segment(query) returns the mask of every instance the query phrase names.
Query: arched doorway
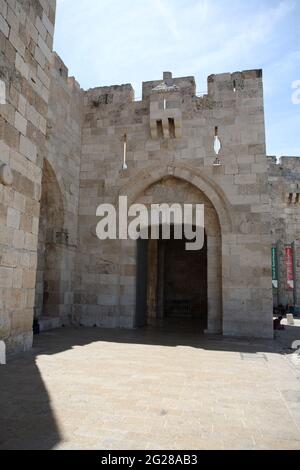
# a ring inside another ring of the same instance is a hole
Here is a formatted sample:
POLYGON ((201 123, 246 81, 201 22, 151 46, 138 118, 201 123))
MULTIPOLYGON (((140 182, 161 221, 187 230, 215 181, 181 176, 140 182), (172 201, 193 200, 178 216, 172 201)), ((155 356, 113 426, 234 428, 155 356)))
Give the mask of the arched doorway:
POLYGON ((205 228, 206 232, 204 248, 199 251, 185 251, 185 240, 176 240, 172 238, 168 240, 140 240, 137 244, 136 267, 136 289, 135 326, 139 327, 167 320, 171 323, 196 322, 199 330, 214 333, 222 333, 222 255, 221 230, 218 216, 213 205, 203 192, 190 183, 174 176, 167 176, 150 185, 138 198, 135 202, 144 204, 150 208, 151 204, 173 203, 186 204, 203 204, 205 208, 205 228))
POLYGON ((158 325, 171 327, 176 326, 195 328, 204 332, 208 327, 208 280, 207 238, 206 234, 203 248, 198 251, 186 251, 186 238, 179 240, 174 238, 174 230, 171 230, 171 237, 168 241, 163 239, 147 241, 138 240, 137 257, 137 267, 138 271, 137 282, 137 326, 158 325))
POLYGON ((38 260, 35 310, 35 317, 39 319, 42 317, 59 317, 59 306, 64 303, 64 295, 61 276, 63 259, 61 251, 61 247, 64 241, 64 211, 62 194, 54 170, 48 161, 44 160, 42 180, 42 192, 40 206, 40 217, 38 247, 38 260))

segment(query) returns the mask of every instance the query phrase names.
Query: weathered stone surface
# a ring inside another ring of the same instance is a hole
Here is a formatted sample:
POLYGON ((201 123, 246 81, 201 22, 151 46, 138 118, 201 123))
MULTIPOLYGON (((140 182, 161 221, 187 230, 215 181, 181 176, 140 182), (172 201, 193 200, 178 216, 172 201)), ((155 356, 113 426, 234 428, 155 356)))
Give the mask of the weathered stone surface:
MULTIPOLYGON (((152 203, 203 203, 206 211, 207 251, 208 256, 204 279, 207 284, 199 282, 199 289, 207 289, 207 331, 228 335, 273 337, 272 313, 271 246, 277 246, 279 259, 279 287, 273 294, 273 303, 300 303, 300 243, 299 239, 300 175, 299 158, 283 158, 278 166, 266 156, 262 70, 254 70, 209 76, 207 95, 197 97, 194 77, 173 78, 169 71, 161 80, 143 82, 143 100, 135 101, 132 85, 98 87, 84 92, 68 72, 67 67, 52 49, 55 14, 55 1, 0 0, 1 79, 5 84, 6 101, 0 108, 0 315, 3 320, 0 338, 6 340, 10 349, 21 350, 31 345, 33 315, 60 319, 61 324, 131 328, 136 325, 138 273, 137 244, 131 241, 99 241, 96 235, 96 208, 103 202, 117 205, 118 195, 127 195, 130 203, 141 202, 148 206, 152 203), (287 290, 284 253, 286 244, 294 248, 295 290, 287 290), (222 146, 217 156, 213 145, 217 138, 222 146)), ((149 264, 148 307, 152 320, 159 311, 157 293, 159 289, 157 247, 152 247, 149 264)), ((182 271, 188 272, 189 266, 183 266, 182 271)))
POLYGON ((153 328, 128 332, 82 328, 59 329, 50 335, 44 334, 37 337, 34 353, 8 360, 8 366, 1 368, 0 395, 1 399, 0 450, 108 450, 115 451, 168 449, 221 450, 299 450, 300 397, 299 366, 294 366, 290 355, 283 353, 299 335, 299 319, 295 326, 280 333, 276 341, 231 339, 201 336, 194 330, 177 329, 167 332, 153 328))
POLYGON ((221 237, 216 246, 216 253, 208 255, 209 293, 208 330, 222 332, 227 335, 272 336, 272 298, 270 272, 270 251, 271 207, 266 204, 268 197, 267 162, 265 154, 262 83, 261 75, 254 72, 240 74, 240 87, 234 90, 233 81, 235 76, 228 74, 214 76, 209 80, 208 95, 202 98, 195 97, 194 79, 169 77, 168 85, 160 81, 143 83, 143 102, 133 102, 127 88, 117 87, 90 90, 86 92, 82 135, 81 184, 79 215, 79 247, 81 254, 76 268, 80 272, 76 289, 85 292, 86 306, 81 302, 75 308, 82 324, 93 310, 94 319, 104 317, 108 303, 118 304, 120 325, 123 317, 126 324, 135 324, 135 275, 118 282, 121 290, 118 298, 109 297, 104 293, 97 297, 98 303, 91 306, 98 289, 97 273, 106 267, 95 266, 96 255, 102 253, 103 261, 109 252, 117 250, 121 259, 109 267, 120 273, 127 268, 136 266, 135 243, 128 253, 124 243, 110 242, 109 248, 88 236, 95 221, 91 218, 101 201, 114 203, 119 193, 128 195, 131 202, 153 202, 182 203, 189 202, 187 193, 180 195, 180 180, 195 191, 194 202, 201 201, 200 193, 207 198, 206 209, 212 208, 219 222, 221 237), (220 166, 215 168, 214 138, 217 132, 221 143, 220 166), (127 134, 127 171, 122 174, 122 137, 127 134), (105 188, 98 194, 94 185, 95 175, 99 178, 105 177, 105 188), (219 262, 224 274, 213 274, 209 267, 216 267, 219 262), (142 108, 145 117, 150 116, 150 127, 148 119, 136 120, 142 108), (174 120, 175 132, 171 135, 168 119, 174 120), (169 188, 166 179, 169 175, 174 179, 169 188), (104 95, 110 96, 109 101, 99 99, 104 95), (181 132, 176 133, 176 118, 181 132), (127 285, 125 292, 123 282, 127 285))
POLYGON ((282 157, 278 163, 271 156, 269 159, 269 186, 272 210, 272 240, 273 246, 277 248, 278 276, 278 289, 273 289, 274 305, 300 305, 300 200, 300 159, 295 157, 282 157), (289 289, 287 283, 287 272, 285 254, 285 250, 286 246, 292 246, 293 250, 294 264, 294 290, 289 289))
MULTIPOLYGON (((0 294, 1 302, 0 317, 5 319, 3 329, 1 326, 0 337, 7 343, 9 351, 24 350, 31 347, 33 314, 32 292, 35 287, 35 267, 29 270, 22 264, 25 257, 37 252, 36 220, 32 220, 35 193, 34 184, 41 184, 41 155, 46 155, 45 125, 48 112, 48 99, 45 90, 50 87, 50 59, 49 48, 42 43, 42 29, 35 26, 42 23, 47 32, 47 42, 52 48, 55 5, 53 0, 36 1, 32 2, 25 0, 10 1, 0 0, 0 22, 1 46, 0 79, 5 81, 5 104, 0 104, 0 257, 0 286, 6 287, 0 294), (1 263, 9 261, 5 252, 8 248, 12 250, 10 260, 14 262, 14 267, 2 267, 1 263), (36 54, 40 44, 47 55, 43 62, 41 59, 43 52, 36 54), (6 215, 6 221, 2 215, 3 210, 6 215), (33 58, 34 53, 40 62, 33 58)), ((33 215, 38 219, 39 215, 38 202, 33 215)))

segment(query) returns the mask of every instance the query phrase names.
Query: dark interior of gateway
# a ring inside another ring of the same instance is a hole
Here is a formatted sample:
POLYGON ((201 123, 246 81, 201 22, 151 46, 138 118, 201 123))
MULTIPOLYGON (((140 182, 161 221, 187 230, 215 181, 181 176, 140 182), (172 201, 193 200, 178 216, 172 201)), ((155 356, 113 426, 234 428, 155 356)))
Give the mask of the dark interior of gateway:
POLYGON ((207 274, 207 239, 206 235, 203 249, 196 251, 190 251, 186 250, 187 239, 175 239, 173 229, 170 240, 164 240, 161 235, 160 240, 145 240, 139 239, 137 243, 137 268, 136 311, 136 327, 143 327, 148 325, 157 326, 165 326, 169 328, 180 326, 185 327, 191 327, 195 326, 203 331, 207 328, 208 304, 207 291, 208 287, 207 274))

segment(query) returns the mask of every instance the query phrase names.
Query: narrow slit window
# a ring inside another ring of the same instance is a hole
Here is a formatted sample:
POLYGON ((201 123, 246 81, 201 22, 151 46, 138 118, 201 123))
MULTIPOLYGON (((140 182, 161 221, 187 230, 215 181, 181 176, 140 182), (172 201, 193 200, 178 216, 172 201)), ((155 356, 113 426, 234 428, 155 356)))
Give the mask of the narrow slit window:
POLYGON ((163 127, 162 120, 158 120, 157 123, 157 129, 158 137, 161 138, 163 137, 163 127))
POLYGON ((170 118, 168 119, 169 123, 169 133, 171 138, 175 138, 175 122, 173 118, 170 118))
POLYGON ((219 155, 221 148, 221 144, 218 133, 218 127, 215 127, 215 131, 214 144, 214 151, 217 156, 219 155))
POLYGON ((127 136, 125 133, 124 137, 123 150, 123 169, 124 171, 128 169, 127 160, 127 136))
POLYGON ((236 92, 236 80, 233 80, 233 91, 236 92))

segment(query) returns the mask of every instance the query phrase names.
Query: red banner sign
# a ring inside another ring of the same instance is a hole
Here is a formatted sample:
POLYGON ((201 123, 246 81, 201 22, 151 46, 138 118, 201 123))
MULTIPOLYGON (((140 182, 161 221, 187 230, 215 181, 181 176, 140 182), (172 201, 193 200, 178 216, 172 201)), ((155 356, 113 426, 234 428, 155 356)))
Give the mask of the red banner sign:
POLYGON ((287 286, 289 290, 293 290, 294 288, 294 268, 293 255, 293 251, 292 247, 286 247, 285 251, 285 255, 287 275, 287 286))

